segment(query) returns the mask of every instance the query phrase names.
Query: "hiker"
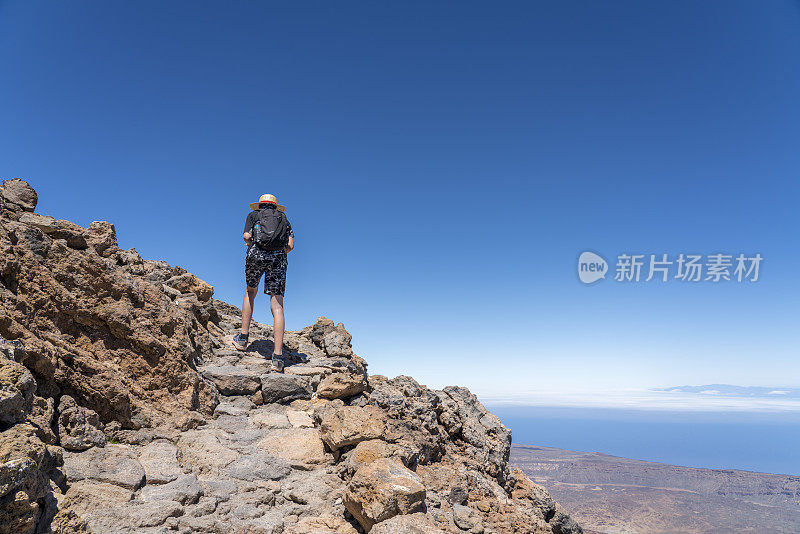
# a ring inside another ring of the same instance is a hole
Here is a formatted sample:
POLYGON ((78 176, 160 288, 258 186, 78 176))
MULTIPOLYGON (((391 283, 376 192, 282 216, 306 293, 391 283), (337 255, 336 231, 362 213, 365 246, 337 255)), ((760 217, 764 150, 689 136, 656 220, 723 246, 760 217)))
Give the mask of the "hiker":
POLYGON ((233 343, 241 351, 247 347, 254 300, 257 293, 261 276, 265 274, 264 293, 270 295, 270 306, 274 320, 274 348, 271 360, 271 370, 279 372, 283 372, 284 362, 282 356, 285 322, 283 304, 287 267, 287 255, 294 247, 292 227, 284 213, 286 208, 278 204, 275 196, 271 194, 263 194, 257 202, 250 204, 251 211, 246 218, 243 237, 248 248, 245 263, 246 292, 243 300, 241 333, 234 336, 233 343))

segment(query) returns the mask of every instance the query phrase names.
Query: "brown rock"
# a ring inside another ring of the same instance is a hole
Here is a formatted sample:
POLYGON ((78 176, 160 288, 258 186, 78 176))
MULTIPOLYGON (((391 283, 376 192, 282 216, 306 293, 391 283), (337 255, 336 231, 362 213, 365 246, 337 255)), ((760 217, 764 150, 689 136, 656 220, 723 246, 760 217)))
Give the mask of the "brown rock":
POLYGON ((347 458, 344 464, 348 473, 353 473, 359 469, 362 465, 368 464, 380 458, 396 458, 405 464, 404 453, 402 448, 394 444, 390 444, 380 439, 372 439, 358 443, 354 449, 347 454, 347 458))
POLYGON ((293 467, 303 469, 310 469, 316 466, 327 463, 329 459, 326 455, 319 431, 312 428, 294 428, 273 431, 259 443, 259 447, 271 454, 285 460, 293 467))
POLYGON ((0 355, 0 423, 12 424, 24 421, 32 409, 36 384, 30 371, 20 364, 0 355))
POLYGON ((343 406, 338 408, 330 408, 323 412, 321 426, 322 438, 331 450, 337 450, 342 447, 355 444, 361 441, 383 437, 385 426, 385 416, 381 410, 373 406, 362 407, 350 406, 343 406))
POLYGON ((36 396, 34 399, 31 411, 28 417, 28 421, 36 427, 38 437, 44 442, 51 445, 57 443, 57 437, 52 428, 55 416, 55 404, 52 398, 44 398, 36 396))
POLYGON ((297 524, 289 526, 284 534, 358 534, 353 526, 348 523, 341 517, 335 516, 332 514, 323 514, 319 516, 302 518, 297 524))
POLYGON ((88 245, 92 246, 96 252, 102 256, 106 257, 119 250, 117 242, 115 227, 113 224, 103 221, 93 221, 85 232, 84 236, 88 245))
POLYGON ((375 524, 400 514, 409 514, 425 511, 425 488, 417 475, 395 460, 379 459, 360 467, 347 487, 343 500, 346 508, 359 522, 365 530, 369 531, 375 524))
POLYGON ((0 190, 0 199, 2 199, 2 207, 11 211, 18 211, 33 212, 38 202, 38 197, 36 191, 25 181, 18 178, 7 180, 3 180, 0 190))
POLYGON ((317 395, 322 398, 328 399, 343 398, 347 398, 362 392, 366 389, 367 385, 364 375, 359 375, 351 373, 336 372, 324 377, 317 387, 317 395))
POLYGON ((173 277, 166 281, 166 285, 175 289, 183 293, 192 293, 197 296, 200 302, 208 301, 212 297, 214 292, 213 287, 208 284, 191 273, 186 273, 173 277))
POLYGON ((174 276, 173 269, 162 262, 144 261, 131 251, 119 256, 114 225, 97 221, 81 232, 77 225, 29 213, 34 205, 35 194, 32 190, 23 194, 28 185, 14 180, 4 182, 2 193, 6 206, 12 200, 27 205, 22 222, 6 216, 0 217, 0 270, 3 280, 0 302, 0 335, 19 345, 19 361, 36 376, 42 397, 57 397, 62 389, 75 399, 79 405, 95 411, 102 422, 117 421, 126 429, 162 425, 174 427, 178 419, 192 409, 210 417, 216 402, 216 390, 195 371, 196 362, 211 354, 211 336, 200 320, 201 309, 185 309, 178 306, 162 291, 161 285, 174 276), (79 234, 89 248, 81 251, 71 247, 79 234))
POLYGON ((376 524, 370 532, 373 534, 446 534, 446 531, 442 530, 437 522, 429 515, 421 513, 415 513, 408 515, 398 515, 376 524))
POLYGON ((50 449, 36 437, 36 428, 27 424, 18 424, 0 433, 0 533, 32 533, 36 524, 52 516, 55 504, 51 494, 48 478, 53 475, 54 468, 61 463, 58 453, 59 449, 50 449))

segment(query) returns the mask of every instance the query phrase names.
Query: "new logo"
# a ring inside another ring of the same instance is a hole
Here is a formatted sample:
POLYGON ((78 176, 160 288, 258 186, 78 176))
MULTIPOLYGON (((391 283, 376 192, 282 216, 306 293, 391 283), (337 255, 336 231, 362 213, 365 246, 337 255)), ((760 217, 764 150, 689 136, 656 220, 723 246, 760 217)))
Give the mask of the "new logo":
POLYGON ((578 274, 580 281, 587 285, 595 282, 600 279, 605 278, 608 271, 608 264, 602 257, 592 252, 586 251, 580 254, 578 261, 578 274))

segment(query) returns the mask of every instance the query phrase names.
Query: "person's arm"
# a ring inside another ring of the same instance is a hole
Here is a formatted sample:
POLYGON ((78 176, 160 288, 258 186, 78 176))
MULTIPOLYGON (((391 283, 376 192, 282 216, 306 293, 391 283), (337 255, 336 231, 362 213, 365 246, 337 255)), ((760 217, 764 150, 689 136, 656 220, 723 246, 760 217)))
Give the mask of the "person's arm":
POLYGON ((243 237, 245 243, 248 247, 251 245, 253 224, 252 218, 253 220, 252 213, 247 216, 245 223, 243 237))
POLYGON ((286 251, 287 253, 292 251, 294 247, 294 239, 293 235, 290 235, 289 238, 288 243, 286 247, 286 251))

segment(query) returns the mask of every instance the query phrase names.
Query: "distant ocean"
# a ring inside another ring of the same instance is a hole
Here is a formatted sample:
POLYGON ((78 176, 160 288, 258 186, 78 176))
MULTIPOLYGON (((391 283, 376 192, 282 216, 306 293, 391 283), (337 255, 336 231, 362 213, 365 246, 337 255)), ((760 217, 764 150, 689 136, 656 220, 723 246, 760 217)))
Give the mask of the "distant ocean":
POLYGON ((578 451, 597 452, 634 459, 692 467, 716 469, 734 469, 781 474, 800 475, 800 412, 774 413, 748 412, 699 412, 593 408, 491 405, 487 402, 487 408, 497 415, 512 431, 514 444, 537 445, 578 451))

